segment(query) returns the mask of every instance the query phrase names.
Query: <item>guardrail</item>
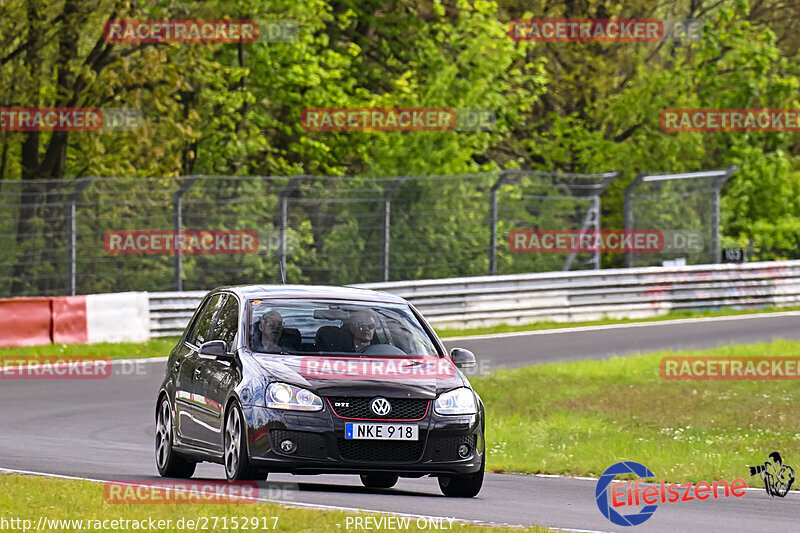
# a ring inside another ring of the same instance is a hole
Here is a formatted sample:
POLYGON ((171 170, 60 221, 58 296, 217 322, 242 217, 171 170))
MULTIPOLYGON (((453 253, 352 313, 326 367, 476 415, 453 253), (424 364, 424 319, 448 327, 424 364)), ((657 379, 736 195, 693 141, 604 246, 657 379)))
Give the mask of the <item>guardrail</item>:
MULTIPOLYGON (((473 277, 360 284, 353 287, 387 291, 407 299, 415 305, 436 328, 463 328, 489 326, 503 323, 522 324, 540 321, 580 321, 604 318, 642 318, 662 315, 671 310, 696 310, 725 307, 753 307, 800 305, 800 261, 671 267, 656 267, 473 277)), ((151 336, 177 335, 182 331, 205 291, 149 293, 151 336)))
POLYGON ((149 293, 150 332, 152 337, 180 335, 190 320, 196 308, 208 291, 186 291, 184 292, 155 292, 149 293))

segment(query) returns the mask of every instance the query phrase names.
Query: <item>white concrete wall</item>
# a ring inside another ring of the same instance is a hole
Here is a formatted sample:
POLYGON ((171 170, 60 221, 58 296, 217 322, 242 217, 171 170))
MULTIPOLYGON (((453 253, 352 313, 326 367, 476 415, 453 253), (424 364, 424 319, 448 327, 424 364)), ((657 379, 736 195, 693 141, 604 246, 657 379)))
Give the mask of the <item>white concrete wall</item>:
POLYGON ((144 292, 128 292, 122 293, 86 295, 88 343, 111 342, 142 342, 150 339, 150 327, 148 294, 144 292))

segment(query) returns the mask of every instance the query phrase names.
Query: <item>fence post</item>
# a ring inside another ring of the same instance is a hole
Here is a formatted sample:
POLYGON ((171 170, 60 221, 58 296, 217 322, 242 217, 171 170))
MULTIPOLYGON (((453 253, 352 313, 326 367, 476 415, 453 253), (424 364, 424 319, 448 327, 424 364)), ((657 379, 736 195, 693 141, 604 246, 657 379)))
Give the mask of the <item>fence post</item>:
MULTIPOLYGON (((593 230, 599 233, 600 225, 600 197, 595 194, 589 197, 589 206, 583 220, 579 233, 581 235, 588 230, 593 230)), ((593 270, 600 269, 600 250, 594 250, 591 255, 590 263, 593 270)), ((569 271, 577 253, 572 250, 569 254, 562 267, 562 271, 569 271)))
POLYGON ((489 261, 489 275, 496 275, 497 271, 497 236, 498 214, 498 209, 497 192, 499 188, 505 181, 512 171, 508 170, 503 170, 498 178, 492 186, 490 190, 490 238, 489 261))
POLYGON ((174 259, 174 275, 176 291, 183 292, 182 269, 182 249, 177 243, 177 239, 182 227, 182 197, 193 185, 200 176, 198 175, 193 175, 188 177, 180 186, 178 190, 173 196, 173 218, 175 235, 174 236, 176 245, 174 259))
MULTIPOLYGON (((633 190, 638 187, 647 173, 642 171, 625 189, 624 194, 624 230, 628 231, 633 229, 633 217, 631 197, 633 190)), ((625 260, 626 268, 632 268, 633 264, 633 252, 627 251, 625 255, 625 260)))
POLYGON ((279 197, 280 219, 279 269, 279 281, 285 285, 287 279, 286 263, 287 247, 287 234, 288 212, 288 198, 291 193, 295 191, 299 182, 305 175, 299 175, 291 178, 288 184, 281 192, 279 197))
POLYGON ((720 197, 721 189, 727 181, 738 168, 738 165, 732 165, 726 169, 724 175, 714 180, 712 199, 712 211, 711 216, 712 234, 711 253, 714 263, 718 264, 721 263, 720 228, 720 197))
POLYGON ((389 281, 390 273, 390 230, 391 208, 391 202, 394 194, 408 178, 407 176, 400 176, 394 180, 392 184, 385 189, 384 194, 383 233, 382 273, 383 281, 389 281))
POLYGON ((69 206, 68 219, 69 217, 68 226, 69 236, 67 241, 68 247, 68 294, 73 297, 76 292, 76 202, 89 185, 93 182, 94 177, 84 177, 76 180, 76 184, 73 190, 68 197, 69 206))
MULTIPOLYGON (((589 197, 589 205, 580 230, 580 234, 589 229, 599 233, 601 228, 601 213, 600 208, 601 202, 600 198, 610 184, 620 175, 620 171, 610 171, 602 175, 603 179, 593 192, 589 197)), ((590 263, 592 270, 599 270, 601 265, 600 254, 600 250, 594 250, 591 255, 590 263)), ((571 251, 562 267, 562 271, 569 271, 577 252, 571 251)))

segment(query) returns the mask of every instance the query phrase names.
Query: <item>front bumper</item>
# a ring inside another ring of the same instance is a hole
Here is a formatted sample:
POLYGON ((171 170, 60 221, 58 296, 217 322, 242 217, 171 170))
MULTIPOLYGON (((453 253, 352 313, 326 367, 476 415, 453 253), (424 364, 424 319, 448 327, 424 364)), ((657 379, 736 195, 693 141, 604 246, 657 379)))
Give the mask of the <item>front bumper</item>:
POLYGON ((431 407, 423 419, 415 421, 392 421, 398 424, 415 424, 419 426, 419 441, 414 441, 344 440, 345 424, 356 420, 340 418, 326 404, 322 411, 311 413, 280 410, 246 405, 244 411, 247 426, 250 461, 256 468, 270 472, 283 472, 301 474, 389 472, 412 477, 430 474, 471 474, 480 469, 485 451, 482 414, 445 416, 435 414, 431 407), (291 453, 283 453, 278 444, 287 438, 296 443, 296 449, 291 453), (470 454, 462 460, 457 450, 462 443, 470 447, 470 454))

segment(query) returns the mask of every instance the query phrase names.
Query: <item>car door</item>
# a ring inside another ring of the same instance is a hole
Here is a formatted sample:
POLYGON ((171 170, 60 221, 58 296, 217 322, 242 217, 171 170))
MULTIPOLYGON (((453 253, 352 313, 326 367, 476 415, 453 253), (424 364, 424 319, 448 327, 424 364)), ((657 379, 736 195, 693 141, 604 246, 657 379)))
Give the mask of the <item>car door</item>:
MULTIPOLYGON (((236 365, 229 361, 220 360, 213 356, 199 355, 198 392, 203 396, 203 404, 198 410, 198 423, 202 441, 207 448, 221 452, 223 444, 222 434, 224 423, 224 406, 230 390, 235 386, 238 373, 236 365)), ((223 340, 226 344, 226 351, 231 354, 237 349, 235 344, 239 321, 239 304, 235 295, 229 294, 218 315, 214 322, 211 334, 211 340, 223 340)))
POLYGON ((176 359, 176 389, 175 393, 176 421, 179 436, 182 442, 190 444, 201 444, 203 432, 200 424, 203 401, 202 394, 199 388, 200 360, 198 352, 200 345, 210 339, 214 320, 224 302, 224 294, 216 294, 209 299, 188 335, 184 344, 185 355, 176 359))

